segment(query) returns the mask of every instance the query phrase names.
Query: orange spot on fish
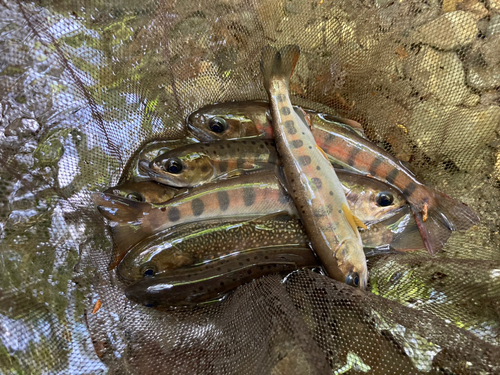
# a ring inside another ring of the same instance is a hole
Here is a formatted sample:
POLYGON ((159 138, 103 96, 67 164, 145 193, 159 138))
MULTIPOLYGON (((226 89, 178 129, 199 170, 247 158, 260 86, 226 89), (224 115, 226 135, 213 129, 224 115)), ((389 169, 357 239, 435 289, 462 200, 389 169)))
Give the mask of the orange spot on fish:
POLYGON ((426 221, 428 217, 428 204, 426 203, 424 203, 423 210, 423 214, 422 218, 423 222, 427 222, 426 221))
POLYGON ((92 314, 96 314, 101 307, 102 304, 100 300, 98 299, 96 302, 92 311, 92 314))

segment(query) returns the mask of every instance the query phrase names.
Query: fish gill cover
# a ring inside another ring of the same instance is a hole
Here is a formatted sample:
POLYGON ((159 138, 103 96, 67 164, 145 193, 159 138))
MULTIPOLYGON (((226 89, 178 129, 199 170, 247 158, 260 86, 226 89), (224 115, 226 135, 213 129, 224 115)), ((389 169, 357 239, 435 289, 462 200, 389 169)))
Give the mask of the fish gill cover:
POLYGON ((500 372, 500 242, 499 238, 500 166, 500 4, 498 0, 390 1, 379 0, 253 1, 20 1, 0 1, 0 322, 0 372, 7 374, 83 374, 218 373, 222 374, 357 373, 404 373, 483 374, 500 372), (154 139, 180 139, 186 136, 185 117, 205 105, 232 100, 266 99, 259 68, 260 50, 268 45, 300 44, 302 55, 290 84, 293 103, 360 122, 368 138, 411 166, 422 181, 471 206, 481 219, 480 225, 453 234, 442 251, 432 258, 426 251, 381 256, 369 260, 370 279, 367 293, 361 294, 346 286, 310 271, 298 271, 283 280, 275 274, 240 287, 222 303, 188 310, 158 311, 128 301, 116 273, 108 269, 113 244, 91 200, 91 193, 117 185, 126 163, 143 144, 154 139))

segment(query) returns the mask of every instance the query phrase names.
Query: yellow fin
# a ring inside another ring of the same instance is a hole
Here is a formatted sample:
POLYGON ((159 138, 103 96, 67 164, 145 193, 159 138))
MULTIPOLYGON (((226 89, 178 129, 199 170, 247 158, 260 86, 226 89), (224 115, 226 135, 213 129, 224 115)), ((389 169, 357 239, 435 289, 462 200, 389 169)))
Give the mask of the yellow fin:
POLYGON ((329 156, 325 153, 323 149, 317 145, 316 146, 316 147, 325 158, 328 162, 329 160, 329 156))
POLYGON ((342 205, 342 209, 348 221, 352 228, 355 233, 358 231, 357 228, 360 227, 364 229, 367 229, 366 225, 358 218, 352 214, 352 213, 348 206, 344 203, 342 205))

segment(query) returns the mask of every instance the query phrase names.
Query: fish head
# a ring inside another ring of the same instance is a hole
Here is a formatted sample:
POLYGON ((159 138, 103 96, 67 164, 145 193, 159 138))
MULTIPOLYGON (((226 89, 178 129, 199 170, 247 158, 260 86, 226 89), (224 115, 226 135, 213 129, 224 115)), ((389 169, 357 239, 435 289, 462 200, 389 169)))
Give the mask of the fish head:
POLYGON ((214 178, 216 172, 213 159, 204 152, 189 151, 177 153, 175 149, 156 158, 149 164, 150 176, 161 183, 171 186, 180 187, 188 187, 193 186, 210 181, 214 178))
POLYGON ((156 204, 162 203, 168 201, 180 192, 179 190, 172 187, 159 184, 153 181, 137 181, 139 182, 130 181, 123 184, 106 189, 104 193, 123 197, 134 201, 151 203, 156 204))
POLYGON ((233 102, 227 103, 222 103, 205 107, 195 112, 188 117, 187 122, 188 129, 198 140, 203 141, 225 140, 261 136, 270 125, 269 103, 261 101, 250 101, 237 103, 233 102))
POLYGON ((191 265, 194 261, 188 254, 177 251, 171 241, 167 240, 164 233, 159 236, 155 235, 140 242, 131 249, 123 259, 118 266, 118 272, 123 279, 135 281, 149 278, 153 276, 158 276, 167 274, 171 271, 178 268, 191 265))
POLYGON ((336 256, 340 270, 345 277, 345 282, 349 285, 364 290, 366 287, 368 279, 368 271, 365 254, 362 248, 357 241, 348 239, 342 242, 337 251, 336 256))
POLYGON ((385 183, 370 177, 343 171, 337 173, 342 182, 349 205, 353 214, 365 223, 372 223, 384 220, 397 214, 401 209, 407 205, 407 201, 399 190, 385 183))

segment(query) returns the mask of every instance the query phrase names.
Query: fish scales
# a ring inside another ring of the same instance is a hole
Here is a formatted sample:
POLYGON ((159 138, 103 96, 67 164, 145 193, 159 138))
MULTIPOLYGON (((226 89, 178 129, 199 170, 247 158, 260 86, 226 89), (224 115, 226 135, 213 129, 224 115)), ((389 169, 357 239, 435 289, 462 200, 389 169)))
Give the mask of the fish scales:
POLYGON ((156 276, 146 277, 126 288, 125 293, 128 298, 148 306, 181 305, 202 303, 222 296, 241 285, 268 274, 279 272, 288 272, 305 267, 314 267, 318 265, 316 258, 308 247, 300 248, 277 247, 272 249, 257 249, 246 252, 244 256, 232 257, 215 262, 211 262, 204 265, 173 271, 167 276, 156 276))
POLYGON ((245 172, 268 168, 279 160, 272 140, 239 140, 237 141, 222 141, 214 143, 202 143, 189 145, 165 152, 154 159, 147 165, 141 164, 142 169, 146 171, 152 179, 167 185, 178 187, 190 187, 217 180, 241 174, 245 172))
MULTIPOLYGON (((381 181, 386 182, 401 190, 410 204, 422 238, 429 253, 434 254, 442 248, 450 236, 450 231, 465 230, 479 222, 479 218, 470 207, 449 197, 445 194, 419 182, 411 171, 404 167, 399 160, 364 137, 358 127, 358 123, 333 116, 325 116, 306 110, 307 117, 310 121, 313 135, 318 146, 322 148, 334 162, 359 173, 368 174, 381 181)), ((266 115, 266 103, 262 102, 249 103, 243 102, 244 110, 240 107, 240 117, 230 120, 227 131, 216 133, 209 128, 210 121, 217 116, 224 119, 224 113, 238 107, 238 103, 223 103, 202 109, 190 116, 188 126, 191 132, 201 139, 229 139, 258 136, 270 138, 274 137, 271 120, 266 115)))
POLYGON ((175 225, 218 217, 239 217, 262 216, 282 211, 295 216, 296 211, 288 196, 279 185, 275 172, 271 170, 259 172, 252 175, 238 177, 215 184, 207 184, 193 190, 188 194, 177 196, 164 204, 158 205, 133 201, 123 198, 101 193, 93 193, 93 199, 102 215, 111 221, 110 226, 115 244, 116 260, 121 260, 128 250, 134 245, 143 239, 155 233, 175 225))
POLYGON ((273 121, 272 125, 279 154, 282 160, 289 192, 293 199, 315 250, 329 275, 340 281, 358 280, 359 286, 364 289, 367 282, 367 272, 366 261, 359 233, 351 224, 345 215, 349 215, 347 202, 340 182, 329 162, 318 149, 308 125, 293 109, 288 92, 288 82, 299 56, 298 46, 287 46, 278 52, 275 48, 265 47, 262 52, 261 67, 264 77, 264 84, 269 96, 273 121))

